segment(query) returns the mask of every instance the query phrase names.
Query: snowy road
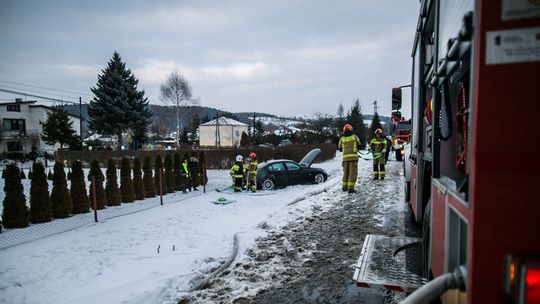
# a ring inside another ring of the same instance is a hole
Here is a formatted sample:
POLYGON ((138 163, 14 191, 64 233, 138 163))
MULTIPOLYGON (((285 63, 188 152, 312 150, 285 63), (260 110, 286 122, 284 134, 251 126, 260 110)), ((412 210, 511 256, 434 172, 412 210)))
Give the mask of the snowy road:
POLYGON ((312 213, 306 213, 283 227, 267 227, 268 235, 260 238, 255 245, 247 250, 243 258, 238 260, 206 289, 185 295, 183 303, 388 303, 396 303, 404 294, 366 289, 356 287, 352 281, 353 266, 358 258, 365 234, 403 235, 407 208, 403 201, 403 171, 402 164, 391 160, 388 164, 386 181, 370 181, 370 166, 360 162, 358 193, 351 195, 342 193, 338 184, 332 187, 327 192, 299 203, 296 208, 300 210, 312 209, 312 213))

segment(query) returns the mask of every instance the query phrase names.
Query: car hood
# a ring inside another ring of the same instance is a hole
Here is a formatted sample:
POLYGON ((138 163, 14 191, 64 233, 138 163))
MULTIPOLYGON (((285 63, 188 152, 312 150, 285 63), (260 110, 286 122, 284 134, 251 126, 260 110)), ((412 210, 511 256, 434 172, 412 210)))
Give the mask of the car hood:
POLYGON ((320 155, 322 149, 316 148, 307 153, 304 157, 299 163, 301 166, 306 167, 310 167, 314 160, 320 155))

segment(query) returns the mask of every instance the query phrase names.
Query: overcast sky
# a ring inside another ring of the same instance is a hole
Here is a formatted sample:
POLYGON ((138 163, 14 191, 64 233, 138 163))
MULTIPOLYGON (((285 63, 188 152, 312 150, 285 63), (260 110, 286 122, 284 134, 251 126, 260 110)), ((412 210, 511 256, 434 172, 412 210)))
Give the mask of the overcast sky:
MULTIPOLYGON (((6 81, 81 93, 84 101, 91 98, 90 88, 96 84, 97 76, 117 50, 139 80, 139 87, 145 91, 151 103, 160 104, 159 87, 174 69, 184 76, 192 86, 193 96, 201 99, 199 104, 231 111, 258 111, 281 115, 311 115, 318 113, 335 114, 340 101, 348 110, 356 98, 360 99, 363 113, 373 113, 373 101, 378 100, 380 114, 389 116, 391 87, 410 83, 411 69, 411 51, 416 25, 419 0, 305 1, 301 0, 231 1, 32 1, 0 0, 0 88, 25 88, 26 92, 68 97, 72 94, 33 87, 24 87, 6 81)), ((8 93, 0 92, 0 101, 16 98, 8 93)))

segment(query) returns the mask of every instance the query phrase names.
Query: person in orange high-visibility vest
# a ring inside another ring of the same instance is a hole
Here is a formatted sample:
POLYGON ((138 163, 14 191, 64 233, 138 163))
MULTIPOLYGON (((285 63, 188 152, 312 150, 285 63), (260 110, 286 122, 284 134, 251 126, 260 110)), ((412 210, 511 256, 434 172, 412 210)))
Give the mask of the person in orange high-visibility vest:
POLYGON ((352 126, 350 124, 346 124, 343 128, 343 135, 340 139, 338 145, 338 150, 343 152, 342 161, 343 172, 342 185, 342 189, 344 192, 355 193, 355 186, 357 178, 358 170, 358 148, 361 144, 358 136, 354 135, 352 126))

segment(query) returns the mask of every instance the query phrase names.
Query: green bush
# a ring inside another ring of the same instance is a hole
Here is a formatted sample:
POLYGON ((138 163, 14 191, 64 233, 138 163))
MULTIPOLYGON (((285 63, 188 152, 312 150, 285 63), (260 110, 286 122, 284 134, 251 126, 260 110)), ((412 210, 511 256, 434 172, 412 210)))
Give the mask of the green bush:
POLYGON ((162 170, 163 170, 163 166, 162 157, 158 154, 156 157, 155 163, 155 167, 154 182, 156 193, 158 196, 160 193, 160 175, 161 173, 162 185, 162 194, 164 195, 166 194, 166 190, 164 178, 162 170))
POLYGON ((120 189, 121 195, 121 199, 123 203, 129 203, 135 201, 135 195, 133 186, 133 182, 131 176, 131 169, 129 159, 123 156, 121 166, 121 184, 120 189))
POLYGON ((53 175, 53 188, 51 192, 51 198, 53 213, 53 218, 67 218, 71 213, 73 208, 73 204, 67 185, 66 176, 62 162, 56 161, 54 166, 53 175))
POLYGON ((33 223, 39 223, 48 222, 52 220, 52 206, 51 201, 49 195, 47 178, 45 172, 45 168, 41 162, 34 162, 32 169, 32 176, 30 190, 30 221, 33 223))
POLYGON ((84 213, 88 212, 90 208, 90 202, 88 197, 84 175, 81 162, 78 160, 72 162, 72 173, 71 186, 70 190, 73 203, 73 214, 77 214, 84 213))
POLYGON ((88 177, 89 180, 92 181, 92 176, 94 176, 95 186, 91 181, 90 190, 89 188, 90 196, 90 203, 93 204, 93 191, 92 187, 95 187, 96 197, 96 207, 99 211, 99 209, 104 209, 107 204, 107 199, 105 190, 103 187, 104 176, 97 159, 94 159, 91 163, 91 165, 88 177))
POLYGON ((107 164, 107 168, 106 173, 107 178, 105 191, 106 191, 107 202, 107 206, 116 206, 120 205, 120 201, 121 199, 117 181, 117 175, 115 163, 113 159, 109 159, 107 164))
POLYGON ((155 188, 154 183, 152 166, 151 161, 149 156, 145 156, 144 161, 143 168, 144 174, 143 178, 145 193, 145 197, 150 198, 148 197, 153 197, 156 195, 155 192, 155 188))
POLYGON ((4 170, 5 182, 4 188, 5 196, 3 202, 3 211, 2 218, 3 226, 7 228, 21 228, 29 226, 29 212, 23 191, 20 172, 18 168, 15 164, 8 164, 4 170))
POLYGON ((135 192, 135 197, 137 200, 141 200, 145 198, 145 190, 143 180, 142 178, 141 163, 138 157, 134 159, 133 172, 133 185, 135 192))
POLYGON ((166 191, 167 193, 171 193, 175 192, 175 178, 174 174, 173 163, 171 155, 168 153, 165 158, 165 164, 164 162, 165 168, 165 181, 166 191))

